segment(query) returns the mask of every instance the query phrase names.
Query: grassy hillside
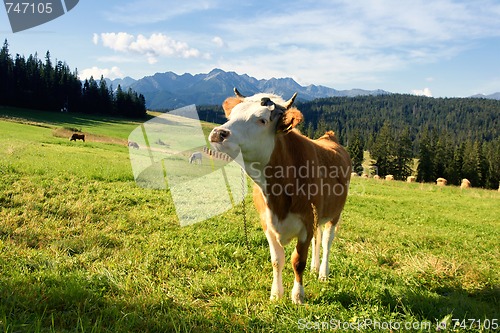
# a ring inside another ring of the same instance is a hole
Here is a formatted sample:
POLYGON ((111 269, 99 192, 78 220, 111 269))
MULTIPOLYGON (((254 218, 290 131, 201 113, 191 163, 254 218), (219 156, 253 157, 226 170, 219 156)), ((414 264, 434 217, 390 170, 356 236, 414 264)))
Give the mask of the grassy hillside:
MULTIPOLYGON (((353 180, 341 227, 332 249, 330 280, 325 283, 318 282, 312 274, 305 275, 307 305, 295 306, 287 299, 294 281, 290 264, 285 265, 284 280, 287 298, 274 304, 268 300, 272 278, 267 242, 259 226, 256 213, 247 197, 250 251, 245 248, 241 210, 238 208, 204 222, 181 228, 175 215, 175 207, 168 191, 139 188, 134 182, 126 146, 117 141, 73 142, 56 134, 62 127, 77 128, 96 137, 126 139, 137 123, 62 114, 40 114, 35 118, 29 110, 0 109, 0 118, 8 116, 10 120, 0 120, 0 331, 9 332, 293 332, 311 328, 333 329, 337 325, 365 328, 412 325, 413 331, 436 331, 436 321, 446 320, 449 325, 462 323, 475 332, 479 325, 500 325, 500 247, 499 192, 474 189, 463 191, 455 187, 438 188, 431 184, 410 184, 357 178, 353 180)), ((293 249, 291 245, 286 248, 288 257, 293 249)))

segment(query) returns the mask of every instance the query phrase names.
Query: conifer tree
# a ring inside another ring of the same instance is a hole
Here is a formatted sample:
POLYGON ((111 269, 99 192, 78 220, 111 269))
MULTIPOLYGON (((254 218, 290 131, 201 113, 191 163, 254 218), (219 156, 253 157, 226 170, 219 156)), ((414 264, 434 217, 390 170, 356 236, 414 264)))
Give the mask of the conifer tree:
POLYGON ((395 150, 394 155, 393 169, 392 173, 395 179, 400 180, 406 180, 407 177, 411 175, 412 171, 413 159, 412 142, 409 129, 407 126, 398 137, 395 143, 395 150))
POLYGON ((432 142, 428 131, 426 131, 419 145, 419 149, 418 158, 419 161, 417 169, 417 181, 422 182, 430 182, 436 179, 434 171, 433 151, 432 142))
POLYGON ((363 159, 363 145, 360 139, 359 134, 360 133, 355 132, 350 139, 348 144, 347 149, 350 155, 352 163, 353 172, 360 174, 363 172, 363 165, 362 167, 363 159))
POLYGON ((9 100, 12 95, 12 84, 11 84, 13 77, 13 63, 11 57, 9 53, 9 46, 6 38, 0 52, 0 104, 8 104, 9 100))
POLYGON ((393 158, 391 154, 394 150, 394 141, 390 131, 391 126, 389 122, 385 122, 376 138, 371 151, 371 157, 377 161, 373 165, 377 170, 377 175, 384 176, 392 173, 392 166, 393 158))

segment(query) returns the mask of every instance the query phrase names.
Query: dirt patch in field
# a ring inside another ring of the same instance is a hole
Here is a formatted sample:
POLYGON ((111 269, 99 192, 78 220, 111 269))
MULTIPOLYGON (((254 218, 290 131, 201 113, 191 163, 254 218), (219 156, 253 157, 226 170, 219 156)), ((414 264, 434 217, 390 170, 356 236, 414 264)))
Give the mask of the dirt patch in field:
POLYGON ((85 134, 85 142, 96 142, 103 143, 116 144, 120 145, 127 146, 127 140, 123 139, 94 134, 83 132, 78 131, 73 128, 57 128, 52 131, 53 136, 61 138, 66 138, 69 140, 74 133, 81 134, 85 134))

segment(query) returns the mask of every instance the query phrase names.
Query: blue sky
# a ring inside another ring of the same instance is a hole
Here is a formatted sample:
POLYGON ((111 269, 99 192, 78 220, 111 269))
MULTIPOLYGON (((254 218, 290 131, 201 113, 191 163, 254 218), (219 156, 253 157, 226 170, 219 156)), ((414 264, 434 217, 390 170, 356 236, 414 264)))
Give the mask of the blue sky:
POLYGON ((136 79, 159 72, 173 71, 178 74, 189 73, 205 73, 215 68, 247 74, 256 78, 291 77, 302 85, 319 84, 338 89, 383 89, 391 92, 425 94, 437 97, 462 97, 480 93, 488 94, 500 91, 500 0, 477 0, 473 1, 441 0, 428 1, 418 0, 339 0, 255 1, 251 4, 233 1, 211 0, 172 1, 168 0, 81 0, 77 6, 65 15, 43 25, 18 33, 12 33, 5 10, 0 10, 0 36, 8 40, 11 53, 28 55, 37 52, 42 58, 49 49, 53 59, 65 60, 72 69, 77 68, 81 77, 104 75, 112 79, 119 77, 130 76, 136 79))

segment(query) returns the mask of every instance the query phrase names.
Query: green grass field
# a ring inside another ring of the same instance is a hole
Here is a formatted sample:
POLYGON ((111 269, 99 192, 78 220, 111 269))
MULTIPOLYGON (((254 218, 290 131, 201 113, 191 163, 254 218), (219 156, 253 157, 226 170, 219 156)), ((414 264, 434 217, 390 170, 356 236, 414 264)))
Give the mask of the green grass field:
MULTIPOLYGON (((168 191, 139 188, 134 181, 127 146, 111 138, 124 140, 139 123, 114 119, 55 113, 34 113, 27 110, 0 108, 0 332, 296 332, 310 329, 327 331, 336 328, 362 328, 377 331, 436 331, 438 322, 445 321, 449 331, 480 331, 500 325, 500 192, 477 189, 462 191, 456 187, 439 188, 431 184, 413 184, 354 178, 341 227, 332 247, 329 282, 321 283, 310 272, 305 275, 306 305, 294 306, 288 296, 293 284, 293 273, 289 263, 284 270, 285 299, 274 304, 268 300, 272 278, 267 241, 261 229, 249 194, 247 198, 250 251, 245 247, 241 207, 204 222, 181 228, 175 214, 175 207, 168 191), (55 135, 62 127, 75 128, 108 140, 70 142, 68 138, 55 135)), ((293 248, 292 244, 287 247, 288 259, 293 248)))

